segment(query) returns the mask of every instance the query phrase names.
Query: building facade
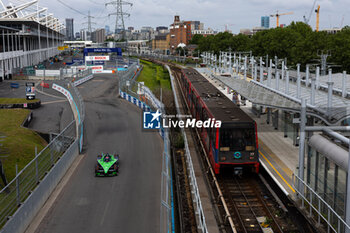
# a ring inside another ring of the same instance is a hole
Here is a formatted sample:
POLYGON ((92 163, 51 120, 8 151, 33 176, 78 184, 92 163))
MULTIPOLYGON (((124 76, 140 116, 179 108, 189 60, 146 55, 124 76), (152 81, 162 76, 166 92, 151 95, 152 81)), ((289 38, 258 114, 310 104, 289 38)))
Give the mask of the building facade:
POLYGON ((80 33, 80 39, 83 40, 83 41, 88 40, 88 32, 84 30, 81 30, 80 33))
POLYGON ((156 36, 154 40, 152 40, 152 50, 158 53, 165 54, 169 54, 170 50, 170 34, 163 34, 165 35, 160 35, 156 36))
POLYGON ((76 32, 75 34, 75 38, 76 40, 80 40, 81 39, 80 36, 80 32, 76 32))
POLYGON ((58 47, 63 45, 65 28, 59 23, 58 19, 50 18, 48 19, 54 21, 46 27, 46 24, 38 24, 38 22, 25 19, 17 18, 7 19, 0 19, 0 82, 4 79, 9 79, 14 75, 26 75, 25 71, 23 71, 23 68, 29 68, 42 62, 47 59, 60 53, 58 47))
POLYGON ((105 31, 106 35, 105 33, 106 36, 110 34, 110 26, 106 25, 105 25, 105 31))
POLYGON ((261 27, 268 28, 269 28, 270 24, 270 17, 268 16, 262 16, 261 19, 261 27))
POLYGON ((105 29, 103 28, 99 29, 98 29, 93 32, 92 31, 91 39, 93 42, 98 43, 104 43, 104 42, 106 38, 105 29))
POLYGON ((191 21, 180 21, 180 16, 176 16, 175 15, 173 24, 170 25, 170 52, 175 55, 178 45, 184 43, 186 46, 191 38, 191 21))
POLYGON ((149 54, 150 52, 149 41, 147 40, 134 40, 132 41, 128 41, 128 51, 131 52, 141 54, 149 54))
POLYGON ((68 18, 64 19, 66 20, 66 40, 72 41, 73 39, 74 41, 74 19, 72 18, 68 18))
POLYGON ((219 32, 212 30, 214 29, 209 28, 205 30, 192 30, 192 36, 197 34, 202 35, 205 37, 209 35, 215 35, 219 32))

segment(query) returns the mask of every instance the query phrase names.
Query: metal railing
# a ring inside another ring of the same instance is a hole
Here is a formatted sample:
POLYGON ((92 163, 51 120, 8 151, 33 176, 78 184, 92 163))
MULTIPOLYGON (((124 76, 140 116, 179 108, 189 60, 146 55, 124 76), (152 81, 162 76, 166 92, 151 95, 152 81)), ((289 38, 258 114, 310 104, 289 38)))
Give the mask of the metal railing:
POLYGON ((82 78, 92 73, 90 69, 84 71, 78 72, 76 76, 74 76, 74 71, 69 78, 56 80, 55 82, 68 90, 72 97, 74 104, 75 105, 71 107, 76 109, 78 117, 73 121, 59 134, 39 153, 35 153, 34 159, 23 168, 9 184, 0 191, 0 226, 3 226, 10 217, 21 205, 34 190, 39 183, 44 178, 59 159, 74 142, 78 137, 79 139, 80 151, 82 151, 83 139, 83 124, 85 116, 85 108, 83 100, 78 90, 71 81, 77 78, 82 78))
POLYGON ((317 215, 317 222, 319 226, 323 221, 327 226, 327 232, 331 232, 341 233, 347 231, 345 230, 350 230, 350 226, 345 222, 341 216, 337 214, 329 204, 316 192, 304 181, 300 179, 297 175, 293 174, 292 176, 293 186, 298 196, 301 200, 301 208, 305 208, 309 213, 311 217, 315 212, 317 215), (303 187, 303 189, 299 191, 298 187, 303 187))
POLYGON ((68 80, 73 82, 92 74, 92 69, 89 68, 84 70, 80 70, 80 69, 75 67, 67 68, 62 68, 55 70, 51 70, 44 68, 40 69, 36 69, 32 68, 34 66, 32 66, 28 68, 19 68, 13 69, 13 75, 22 77, 23 79, 27 79, 29 75, 30 76, 41 77, 45 80, 45 79, 50 80, 61 80, 66 78, 68 80))
MULTIPOLYGON (((185 132, 183 128, 181 128, 181 132, 183 136, 184 140, 185 148, 185 154, 187 166, 190 182, 190 186, 195 205, 196 213, 198 221, 198 228, 204 233, 208 233, 208 231, 205 219, 205 215, 203 210, 196 177, 191 155, 188 145, 187 137, 185 132)), ((169 67, 167 65, 166 67, 170 75, 171 84, 174 96, 175 105, 177 113, 179 115, 183 114, 180 110, 179 104, 175 89, 174 78, 169 67)))
POLYGON ((141 57, 145 58, 154 59, 165 61, 173 61, 183 63, 186 61, 186 57, 182 56, 178 56, 168 55, 153 53, 154 54, 138 53, 130 53, 131 56, 141 57))
POLYGON ((3 226, 10 217, 21 205, 60 158, 76 139, 76 130, 75 121, 72 121, 60 134, 53 138, 53 140, 39 153, 35 155, 34 159, 23 168, 9 184, 0 191, 0 226, 3 226))

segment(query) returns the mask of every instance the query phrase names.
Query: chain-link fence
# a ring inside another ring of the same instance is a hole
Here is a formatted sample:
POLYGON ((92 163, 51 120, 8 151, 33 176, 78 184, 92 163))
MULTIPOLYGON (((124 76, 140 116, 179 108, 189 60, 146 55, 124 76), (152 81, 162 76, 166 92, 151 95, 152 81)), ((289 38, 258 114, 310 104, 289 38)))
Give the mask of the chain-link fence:
POLYGON ((52 139, 52 140, 40 153, 36 154, 34 159, 23 168, 9 184, 0 191, 0 226, 3 226, 10 217, 21 205, 50 170, 76 139, 76 130, 75 121, 72 121, 63 131, 52 139))

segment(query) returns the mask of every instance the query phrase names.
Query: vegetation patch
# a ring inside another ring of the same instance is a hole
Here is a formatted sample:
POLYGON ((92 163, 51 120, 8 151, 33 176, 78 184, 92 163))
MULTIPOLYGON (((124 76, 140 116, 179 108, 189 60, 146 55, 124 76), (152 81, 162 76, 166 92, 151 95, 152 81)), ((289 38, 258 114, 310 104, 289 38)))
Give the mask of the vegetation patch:
POLYGON ((142 60, 141 61, 142 66, 143 64, 143 69, 137 81, 140 82, 144 82, 146 86, 150 88, 152 92, 159 92, 160 88, 164 90, 171 90, 171 88, 170 77, 167 69, 162 66, 148 61, 142 60))
POLYGON ((0 104, 19 104, 30 103, 34 103, 39 101, 41 100, 37 99, 28 100, 25 98, 0 98, 0 104))
POLYGON ((16 163, 18 166, 18 172, 22 169, 34 158, 35 154, 35 148, 36 146, 39 153, 47 144, 45 140, 40 137, 37 133, 29 129, 22 127, 21 125, 31 111, 24 109, 0 109, 0 144, 3 144, 0 147, 0 158, 3 164, 4 169, 7 180, 9 182, 15 177, 16 173, 16 163))

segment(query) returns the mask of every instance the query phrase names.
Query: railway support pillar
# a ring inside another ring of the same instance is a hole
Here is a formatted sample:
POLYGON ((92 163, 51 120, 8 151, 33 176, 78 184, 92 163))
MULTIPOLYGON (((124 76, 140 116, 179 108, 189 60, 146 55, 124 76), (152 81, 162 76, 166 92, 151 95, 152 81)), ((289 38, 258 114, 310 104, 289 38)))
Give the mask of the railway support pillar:
POLYGON ((254 81, 257 81, 257 64, 254 64, 254 81))
POLYGON ((250 63, 249 67, 251 67, 251 78, 255 77, 254 76, 254 67, 255 63, 254 56, 250 58, 250 63))
MULTIPOLYGON (((300 130, 299 149, 299 162, 298 177, 302 180, 300 181, 304 181, 304 171, 305 151, 305 137, 306 117, 306 99, 302 98, 301 101, 301 106, 300 125, 300 130)), ((302 182, 299 182, 298 185, 298 189, 301 195, 304 196, 304 186, 302 182)))
POLYGON ((282 61, 281 75, 281 80, 284 80, 285 72, 285 63, 286 62, 282 61))
POLYGON ((316 89, 318 90, 320 86, 319 80, 320 74, 320 67, 317 67, 316 70, 316 89))
POLYGON ((230 52, 229 55, 229 72, 232 76, 233 73, 232 64, 232 56, 230 52))
MULTIPOLYGON (((298 146, 299 144, 298 135, 299 137, 299 127, 295 124, 293 124, 293 144, 294 146, 298 146)), ((301 114, 295 113, 293 114, 293 118, 297 118, 301 116, 299 115, 301 114)))
POLYGON ((309 78, 310 74, 309 69, 309 64, 307 64, 306 67, 306 75, 305 84, 307 88, 309 85, 309 78))
POLYGON ((285 94, 287 94, 288 96, 289 92, 289 71, 287 71, 286 74, 285 90, 285 94))
POLYGON ((253 105, 253 109, 258 119, 259 118, 261 117, 262 108, 263 107, 255 104, 253 105))
POLYGON ((346 78, 347 74, 346 76, 346 71, 343 72, 342 81, 342 97, 346 98, 345 97, 347 96, 346 87, 346 78))
POLYGON ((317 79, 313 78, 311 80, 311 97, 310 99, 311 105, 315 105, 315 86, 316 80, 317 79))
POLYGON ((332 71, 333 70, 329 69, 329 78, 327 83, 328 85, 328 93, 327 110, 329 114, 330 114, 332 110, 332 102, 333 92, 333 88, 334 82, 332 82, 332 71))
POLYGON ((286 114, 290 114, 288 112, 284 111, 283 110, 284 120, 284 138, 287 138, 288 136, 288 121, 287 123, 288 119, 288 115, 286 114))
POLYGON ((262 57, 260 57, 260 83, 264 82, 263 81, 263 68, 262 61, 262 57))
POLYGON ((245 56, 244 59, 244 78, 246 81, 247 77, 247 56, 245 56))
POLYGON ((277 110, 276 108, 273 112, 272 123, 273 121, 273 126, 275 130, 278 130, 279 114, 278 108, 277 110))
POLYGON ((279 90, 279 72, 277 69, 277 72, 275 74, 275 86, 276 90, 279 90))
POLYGON ((271 113, 271 109, 269 108, 267 108, 267 116, 266 123, 269 124, 270 124, 271 113))
POLYGON ((271 82, 273 73, 272 72, 273 66, 273 62, 271 58, 270 60, 270 64, 269 69, 268 73, 269 71, 268 78, 268 86, 271 87, 271 82))
POLYGON ((300 64, 297 64, 297 98, 300 99, 301 95, 301 81, 300 68, 300 64))

